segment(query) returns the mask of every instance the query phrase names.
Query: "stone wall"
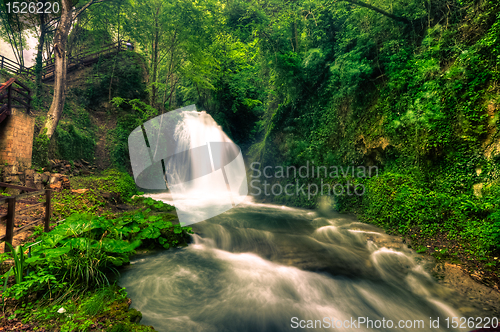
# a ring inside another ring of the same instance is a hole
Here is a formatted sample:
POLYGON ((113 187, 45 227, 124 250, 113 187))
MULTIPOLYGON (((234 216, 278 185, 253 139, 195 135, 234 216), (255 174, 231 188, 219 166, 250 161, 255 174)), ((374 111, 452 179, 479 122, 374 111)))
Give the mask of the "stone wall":
POLYGON ((12 108, 12 114, 0 123, 0 163, 4 164, 15 165, 22 164, 28 167, 31 167, 32 150, 35 120, 33 116, 28 115, 26 111, 22 109, 18 109, 12 108))
MULTIPOLYGON (((52 173, 47 171, 40 173, 21 164, 17 165, 0 165, 0 181, 9 184, 39 189, 51 189, 55 191, 60 191, 63 189, 70 189, 70 183, 69 178, 65 175, 57 173, 52 173)), ((22 191, 22 190, 10 188, 4 188, 0 186, 0 193, 6 193, 12 195, 19 195, 22 191)))

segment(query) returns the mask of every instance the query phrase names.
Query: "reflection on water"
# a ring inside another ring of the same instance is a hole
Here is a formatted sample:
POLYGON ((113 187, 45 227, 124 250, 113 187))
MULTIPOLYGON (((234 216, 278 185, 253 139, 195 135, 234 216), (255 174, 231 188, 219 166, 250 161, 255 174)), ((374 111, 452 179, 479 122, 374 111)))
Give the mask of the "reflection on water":
MULTIPOLYGON (((207 221, 193 225, 195 233, 193 243, 186 248, 165 251, 137 259, 123 274, 120 282, 133 300, 133 307, 141 311, 143 316, 142 324, 152 325, 159 331, 288 331, 301 320, 352 321, 357 321, 355 327, 335 327, 336 331, 458 331, 447 327, 445 318, 460 316, 443 296, 446 292, 417 263, 413 254, 375 227, 361 223, 352 217, 336 214, 320 215, 313 211, 246 202, 237 207, 207 221), (394 328, 367 328, 366 324, 360 325, 357 317, 364 317, 373 321, 392 320, 394 328), (423 320, 424 328, 416 329, 396 326, 400 320, 413 322, 423 320), (441 326, 430 327, 429 317, 435 320, 440 317, 441 326)), ((315 331, 331 330, 328 325, 316 326, 315 331)), ((166 198, 161 195, 151 195, 157 199, 166 198)))

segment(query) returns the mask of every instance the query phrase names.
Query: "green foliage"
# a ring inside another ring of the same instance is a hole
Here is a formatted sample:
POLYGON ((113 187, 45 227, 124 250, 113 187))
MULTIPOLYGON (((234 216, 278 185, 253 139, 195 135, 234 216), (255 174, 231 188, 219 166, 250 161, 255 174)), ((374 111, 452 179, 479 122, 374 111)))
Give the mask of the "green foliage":
POLYGON ((136 202, 144 205, 148 207, 153 211, 160 212, 167 212, 175 210, 175 207, 172 206, 163 202, 164 201, 155 200, 150 197, 146 197, 148 198, 138 196, 135 200, 136 202))
POLYGON ((101 194, 94 189, 91 189, 81 194, 74 195, 68 190, 64 190, 60 192, 53 192, 53 214, 57 220, 64 219, 76 213, 97 213, 101 207, 105 207, 106 203, 101 194))
POLYGON ((115 128, 108 133, 108 140, 111 147, 111 157, 114 167, 118 168, 124 171, 130 169, 130 164, 128 146, 128 137, 135 128, 141 125, 146 121, 158 115, 158 110, 138 99, 134 99, 130 100, 119 97, 115 97, 112 102, 115 106, 120 108, 121 116, 117 119, 117 123, 115 128))
POLYGON ((83 91, 86 103, 85 106, 90 107, 102 102, 109 101, 110 93, 111 88, 111 98, 117 97, 130 100, 137 99, 142 100, 146 98, 146 87, 144 83, 144 78, 145 74, 143 66, 143 60, 138 54, 131 52, 122 52, 108 59, 104 59, 93 67, 93 71, 89 76, 86 86, 86 90, 83 91))
MULTIPOLYGON (((281 5, 272 15, 262 11, 270 21, 279 20, 280 24, 247 25, 260 38, 261 74, 268 78, 268 94, 264 100, 265 111, 259 122, 261 140, 250 148, 251 159, 266 165, 304 165, 307 161, 322 165, 377 165, 381 171, 380 177, 360 180, 367 188, 363 197, 337 196, 334 206, 343 211, 357 212, 364 220, 401 234, 411 234, 416 230, 425 238, 440 233, 464 246, 474 257, 488 260, 500 252, 498 225, 500 205, 496 197, 499 165, 498 150, 488 155, 497 141, 499 93, 498 83, 498 61, 500 54, 498 39, 500 7, 495 2, 484 2, 473 10, 468 1, 447 13, 437 14, 437 7, 429 13, 423 3, 411 1, 404 5, 400 2, 391 3, 391 13, 409 18, 422 27, 412 30, 372 11, 338 2, 322 4, 299 2, 295 8, 281 5), (296 21, 296 14, 302 9, 310 20, 296 21), (483 186, 482 195, 476 192, 479 185, 483 186)), ((312 207, 317 203, 300 197, 282 197, 272 197, 278 203, 312 207)), ((453 253, 439 251, 436 255, 443 259, 451 259, 453 253)), ((372 5, 385 9, 383 1, 373 1, 372 5)), ((306 183, 316 183, 314 179, 307 179, 306 183)))
MULTIPOLYGON (((9 248, 11 253, 14 260, 13 272, 15 277, 16 284, 18 284, 22 282, 24 277, 24 271, 26 266, 25 261, 26 260, 24 254, 23 250, 23 246, 16 246, 16 248, 12 248, 14 247, 10 244, 11 243, 5 242, 8 247, 9 248)), ((10 270, 8 273, 10 274, 10 270)))
POLYGON ((32 155, 32 160, 33 164, 37 166, 44 167, 48 166, 49 161, 48 160, 48 156, 50 140, 46 134, 47 130, 45 127, 42 132, 38 135, 34 137, 32 155))
POLYGON ((117 326, 122 326, 122 331, 128 330, 133 331, 153 331, 152 327, 143 326, 134 323, 137 319, 141 317, 140 313, 133 309, 128 309, 127 298, 127 294, 125 290, 114 285, 99 288, 93 291, 80 292, 77 297, 67 298, 53 303, 33 302, 23 303, 21 308, 16 311, 15 316, 22 319, 23 323, 36 323, 38 328, 44 328, 55 332, 55 330, 68 332, 73 331, 92 331, 96 325, 102 325, 107 332, 117 326))
POLYGON ((87 160, 94 160, 95 145, 96 145, 93 133, 89 131, 90 127, 90 121, 88 118, 88 113, 80 112, 74 119, 83 119, 83 124, 71 123, 66 124, 65 122, 61 121, 57 127, 56 132, 57 150, 57 154, 61 159, 70 160, 84 159, 87 160), (80 118, 84 113, 87 118, 80 118))
MULTIPOLYGON (((5 292, 4 296, 21 299, 31 293, 36 292, 47 295, 62 292, 67 286, 88 289, 110 285, 109 276, 113 274, 119 274, 117 268, 129 262, 129 258, 139 246, 150 248, 158 247, 163 248, 175 247, 186 243, 188 236, 192 231, 190 227, 182 227, 169 221, 176 217, 169 214, 157 215, 148 215, 141 212, 134 214, 127 214, 117 218, 111 219, 83 214, 75 214, 71 216, 48 233, 41 233, 39 237, 40 243, 33 247, 31 258, 25 259, 17 252, 14 271, 17 283, 5 292), (33 272, 28 276, 23 277, 23 272, 28 264, 33 272)), ((88 304, 87 311, 92 311, 92 304, 88 304)))
POLYGON ((137 188, 135 182, 133 178, 130 174, 114 169, 110 169, 103 173, 105 177, 103 181, 109 181, 114 184, 108 188, 110 192, 111 191, 120 193, 122 198, 127 202, 133 195, 137 194, 137 188))
POLYGON ((117 299, 117 295, 112 288, 105 287, 105 288, 100 289, 95 293, 81 303, 80 308, 83 314, 91 317, 96 316, 104 310, 106 304, 113 301, 117 299))

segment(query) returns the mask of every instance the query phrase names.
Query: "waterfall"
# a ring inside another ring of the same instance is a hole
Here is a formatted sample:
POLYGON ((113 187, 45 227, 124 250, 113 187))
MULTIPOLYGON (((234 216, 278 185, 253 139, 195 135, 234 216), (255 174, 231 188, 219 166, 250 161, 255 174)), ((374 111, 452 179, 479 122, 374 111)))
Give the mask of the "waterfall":
POLYGON ((241 150, 224 132, 211 116, 205 112, 197 112, 195 106, 191 105, 159 116, 146 122, 143 127, 136 128, 129 137, 129 148, 134 176, 137 186, 148 189, 168 189, 171 196, 172 203, 176 208, 180 223, 185 226, 211 218, 232 208, 243 201, 248 191, 245 167, 241 150))

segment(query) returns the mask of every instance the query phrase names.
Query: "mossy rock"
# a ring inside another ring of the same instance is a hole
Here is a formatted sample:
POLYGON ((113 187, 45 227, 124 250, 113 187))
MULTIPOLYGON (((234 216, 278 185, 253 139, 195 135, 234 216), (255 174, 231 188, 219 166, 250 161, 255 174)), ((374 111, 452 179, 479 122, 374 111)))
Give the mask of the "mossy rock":
POLYGON ((105 319, 105 324, 107 328, 107 331, 126 332, 130 331, 133 332, 148 332, 155 331, 153 327, 151 326, 140 325, 139 323, 142 318, 142 313, 135 309, 129 307, 128 299, 123 299, 114 302, 109 305, 109 309, 104 312, 100 317, 105 319))

